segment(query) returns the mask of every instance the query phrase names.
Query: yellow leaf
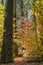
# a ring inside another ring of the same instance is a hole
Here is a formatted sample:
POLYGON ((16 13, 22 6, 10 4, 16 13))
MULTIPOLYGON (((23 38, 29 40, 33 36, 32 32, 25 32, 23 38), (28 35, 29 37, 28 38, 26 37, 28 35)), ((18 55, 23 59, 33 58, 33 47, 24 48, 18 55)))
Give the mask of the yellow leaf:
POLYGON ((20 15, 21 13, 19 10, 18 14, 20 15))

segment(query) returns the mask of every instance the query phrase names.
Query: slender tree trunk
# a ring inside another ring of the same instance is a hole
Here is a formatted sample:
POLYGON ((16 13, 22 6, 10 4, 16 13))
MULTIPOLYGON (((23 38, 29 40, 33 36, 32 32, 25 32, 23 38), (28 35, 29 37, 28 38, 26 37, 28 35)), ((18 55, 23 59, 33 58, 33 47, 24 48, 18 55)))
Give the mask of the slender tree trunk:
POLYGON ((21 16, 24 17, 23 6, 23 0, 21 0, 21 16))
MULTIPOLYGON (((15 21, 14 19, 14 24, 17 25, 16 18, 16 0, 14 2, 14 15, 15 21)), ((18 53, 17 42, 14 42, 15 46, 15 56, 18 56, 18 53)), ((17 27, 16 25, 14 30, 16 31, 14 33, 18 32, 17 31, 17 27)), ((18 36, 16 35, 15 35, 16 37, 18 36)), ((16 39, 16 38, 15 37, 15 39, 16 39)))
POLYGON ((14 22, 16 25, 16 0, 14 0, 14 18, 15 18, 14 22))
POLYGON ((35 33, 36 39, 37 49, 39 50, 38 44, 38 40, 37 29, 37 20, 36 22, 37 19, 35 14, 36 12, 35 6, 36 8, 35 3, 36 5, 36 0, 33 0, 33 7, 34 5, 33 12, 34 10, 33 15, 34 17, 33 18, 35 26, 35 33))
POLYGON ((38 51, 39 49, 38 44, 38 40, 37 29, 37 24, 35 12, 36 12, 34 9, 33 20, 35 27, 34 25, 35 31, 35 39, 37 46, 38 51))
POLYGON ((6 0, 5 9, 5 14, 4 27, 5 33, 4 31, 3 41, 2 52, 1 57, 1 61, 4 63, 8 62, 12 62, 13 60, 12 47, 12 43, 13 35, 12 37, 13 29, 13 0, 6 0))

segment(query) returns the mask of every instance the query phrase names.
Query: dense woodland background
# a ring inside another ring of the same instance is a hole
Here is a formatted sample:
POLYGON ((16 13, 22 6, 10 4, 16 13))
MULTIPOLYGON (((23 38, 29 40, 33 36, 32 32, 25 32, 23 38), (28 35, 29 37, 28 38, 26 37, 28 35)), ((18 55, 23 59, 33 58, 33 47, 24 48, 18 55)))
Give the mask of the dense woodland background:
POLYGON ((43 0, 16 0, 18 1, 14 0, 13 1, 11 0, 0 0, 0 58, 1 62, 9 62, 13 61, 13 58, 17 57, 21 57, 19 56, 23 57, 27 57, 31 60, 34 60, 32 59, 37 60, 43 60, 43 0))

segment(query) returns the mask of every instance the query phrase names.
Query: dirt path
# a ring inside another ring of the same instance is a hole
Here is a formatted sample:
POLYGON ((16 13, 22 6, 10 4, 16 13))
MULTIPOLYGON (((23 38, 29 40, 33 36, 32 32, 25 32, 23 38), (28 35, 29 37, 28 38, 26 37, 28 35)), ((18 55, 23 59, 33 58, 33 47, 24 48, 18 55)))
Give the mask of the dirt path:
POLYGON ((25 58, 20 57, 22 58, 17 58, 13 59, 15 60, 15 65, 39 65, 39 63, 27 63, 27 59, 25 58))
POLYGON ((41 64, 37 62, 34 62, 30 63, 32 62, 27 63, 27 59, 25 58, 19 57, 21 58, 16 58, 14 59, 14 63, 2 64, 0 64, 1 65, 43 65, 43 64, 41 64))

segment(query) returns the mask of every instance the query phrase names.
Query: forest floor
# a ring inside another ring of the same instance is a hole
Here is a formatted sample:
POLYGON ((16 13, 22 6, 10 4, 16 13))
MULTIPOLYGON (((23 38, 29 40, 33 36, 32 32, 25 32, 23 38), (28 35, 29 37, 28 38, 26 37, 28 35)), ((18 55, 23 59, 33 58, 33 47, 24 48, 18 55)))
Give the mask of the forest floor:
POLYGON ((0 65, 43 65, 43 62, 27 62, 27 59, 22 57, 19 57, 14 59, 14 63, 13 63, 1 64, 0 65))

